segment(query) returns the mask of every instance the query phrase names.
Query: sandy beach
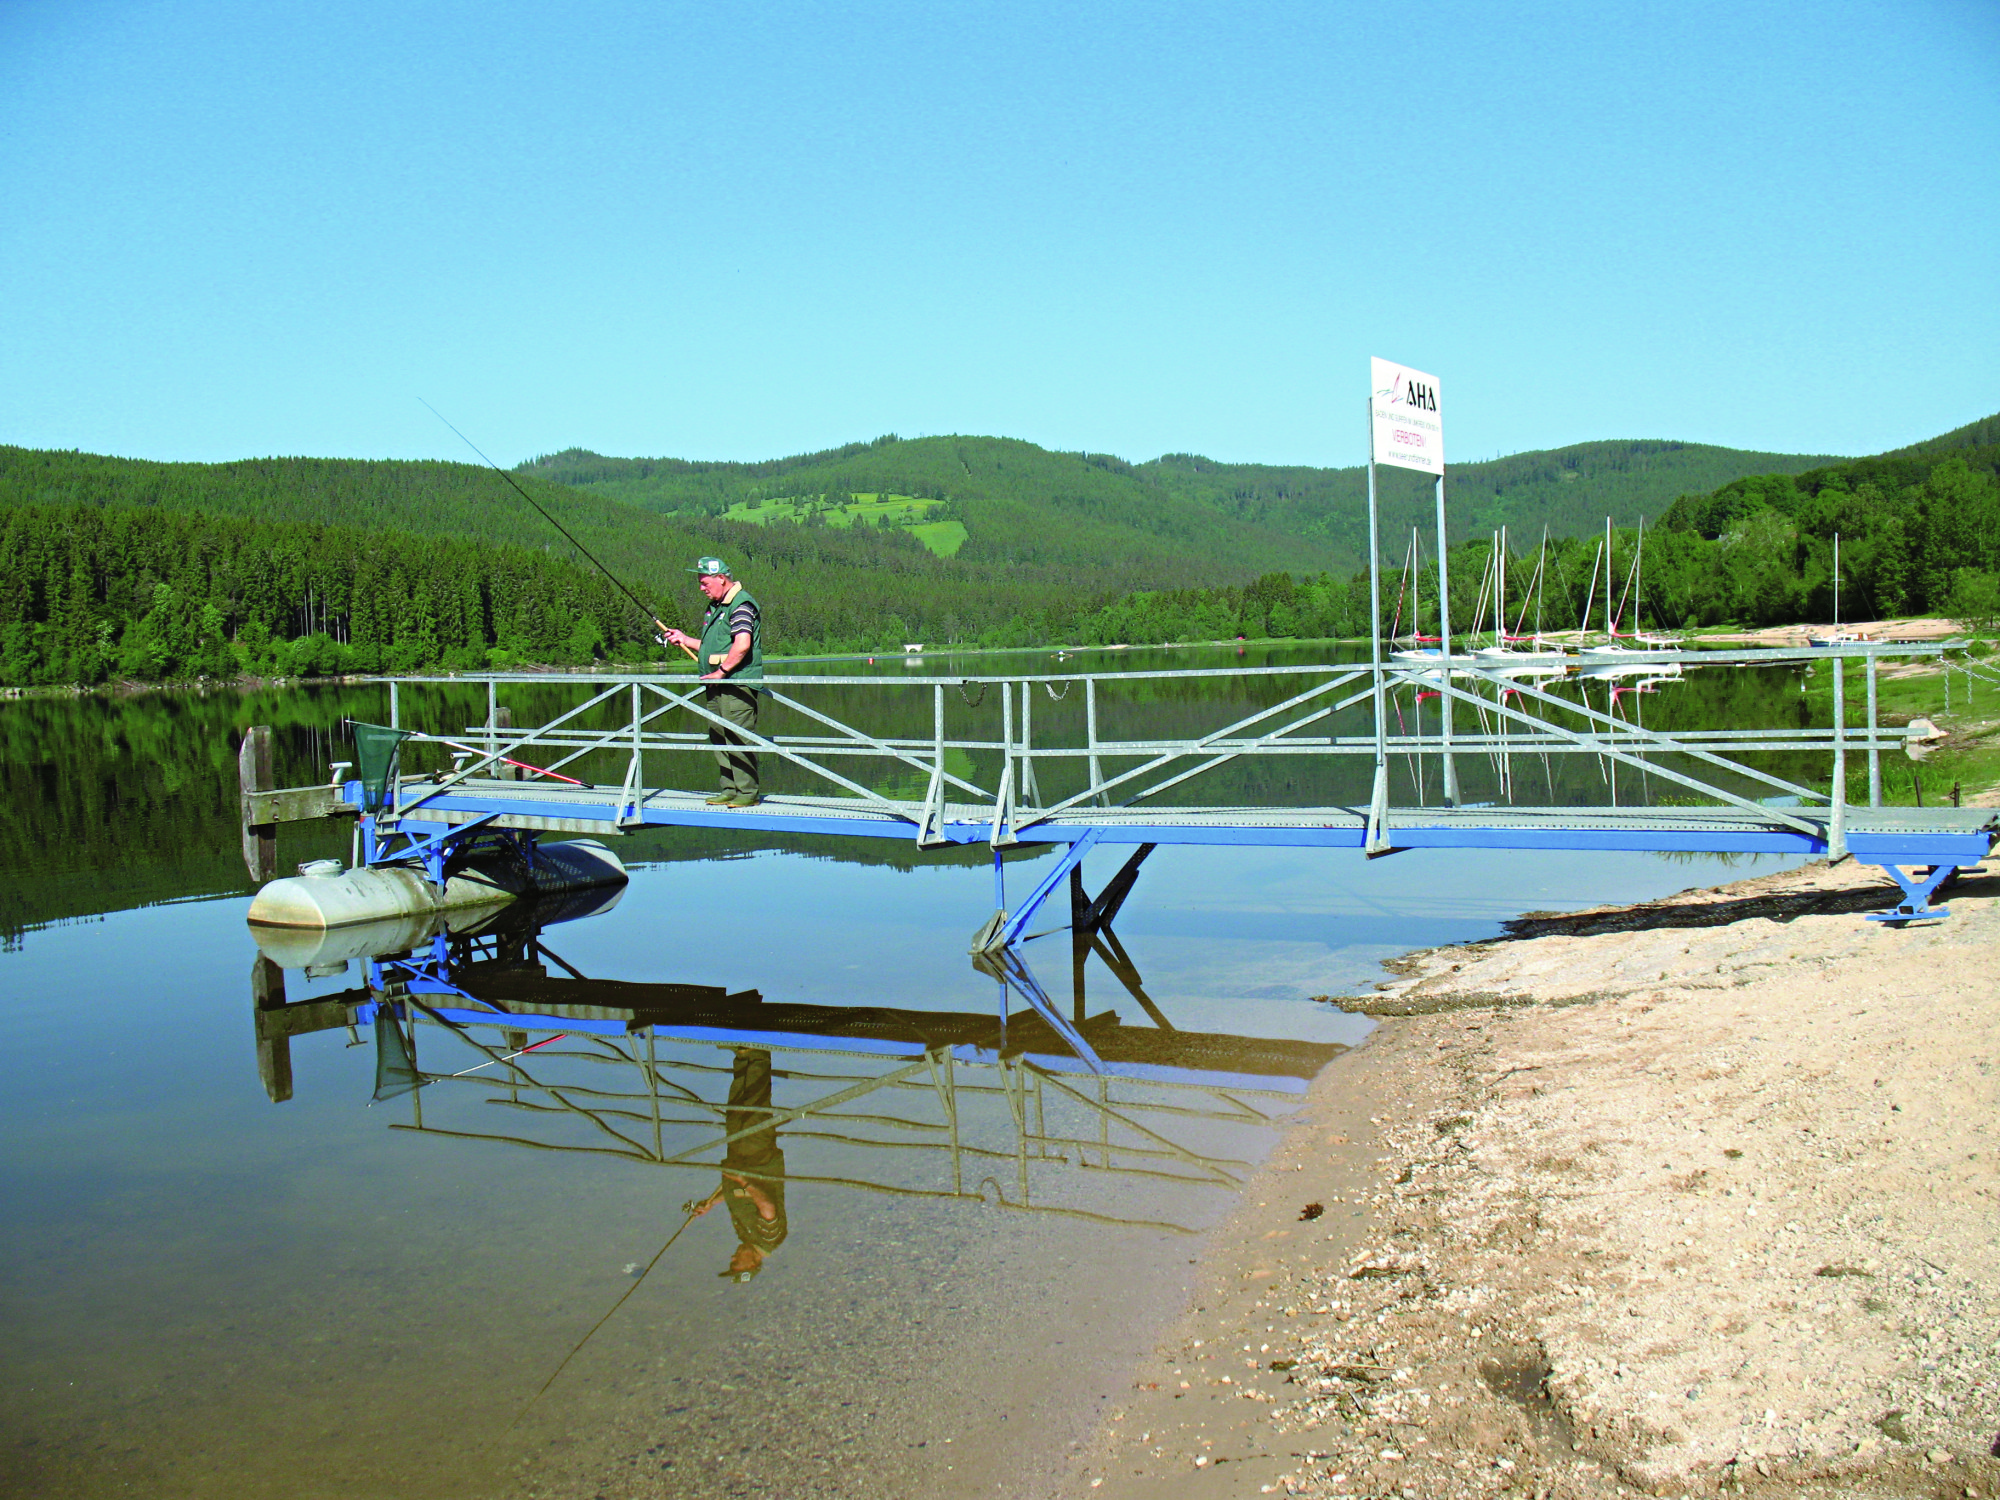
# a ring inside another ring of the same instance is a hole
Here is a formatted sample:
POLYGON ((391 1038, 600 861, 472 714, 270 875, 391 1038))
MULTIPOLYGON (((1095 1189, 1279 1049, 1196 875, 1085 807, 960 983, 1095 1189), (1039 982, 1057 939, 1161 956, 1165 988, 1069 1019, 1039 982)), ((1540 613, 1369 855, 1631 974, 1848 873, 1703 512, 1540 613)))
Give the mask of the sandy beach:
POLYGON ((1232 1222, 1212 1236, 1191 1303, 1077 1465, 1073 1493, 1103 1497, 1299 1495, 1388 1497, 1680 1495, 1991 1496, 2000 1485, 2000 1006, 2000 877, 1969 872, 1950 893, 1950 920, 1898 929, 1862 919, 1893 894, 1878 870, 1820 865, 1633 907, 1524 918, 1499 939, 1400 959, 1376 995, 1337 1002, 1384 1018, 1372 1039, 1326 1071, 1232 1222))

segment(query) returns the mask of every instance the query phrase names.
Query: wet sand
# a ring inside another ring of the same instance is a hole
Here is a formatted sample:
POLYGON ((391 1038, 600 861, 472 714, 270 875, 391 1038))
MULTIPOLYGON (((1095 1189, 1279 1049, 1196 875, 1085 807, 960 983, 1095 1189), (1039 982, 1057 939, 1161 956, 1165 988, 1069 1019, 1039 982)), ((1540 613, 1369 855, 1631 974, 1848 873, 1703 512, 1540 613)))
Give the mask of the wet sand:
POLYGON ((2000 877, 1968 874, 1950 895, 1951 920, 1896 930, 1861 919, 1894 894, 1877 870, 1820 865, 1638 906, 1523 919, 1497 940, 1400 959, 1379 994, 1341 1003, 1385 1017, 1370 1043, 1331 1066, 1230 1224, 1211 1236, 1192 1300, 1079 1462, 1068 1493, 1104 1497, 1312 1495, 1421 1497, 1671 1495, 1993 1496, 2000 1478, 2000 877))

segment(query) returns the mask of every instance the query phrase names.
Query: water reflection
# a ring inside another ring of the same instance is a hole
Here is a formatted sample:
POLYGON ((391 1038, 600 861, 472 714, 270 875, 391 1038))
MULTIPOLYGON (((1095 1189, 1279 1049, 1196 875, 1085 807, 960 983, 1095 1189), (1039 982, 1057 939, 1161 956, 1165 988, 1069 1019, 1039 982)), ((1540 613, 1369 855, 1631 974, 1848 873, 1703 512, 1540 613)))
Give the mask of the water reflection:
POLYGON ((551 929, 594 908, 520 903, 458 927, 416 934, 378 924, 327 939, 260 927, 252 987, 260 1075, 273 1101, 292 1097, 289 1039, 315 1031, 372 1029, 377 1058, 374 1100, 409 1110, 391 1129, 530 1150, 580 1153, 709 1178, 716 1186, 684 1209, 725 1208, 737 1242, 722 1273, 750 1281, 791 1235, 785 1189, 800 1182, 903 1197, 969 1201, 1014 1210, 1191 1234, 1214 1218, 1217 1197, 1239 1186, 1270 1124, 1342 1048, 1337 1044, 1178 1030, 1146 992, 1139 970, 1106 919, 1080 926, 1072 942, 1071 1014, 1058 1013, 1017 947, 980 960, 998 982, 993 1013, 767 1001, 758 989, 595 978, 559 956, 551 929), (375 975, 416 973, 408 958, 448 949, 450 993, 422 993, 406 980, 288 1003, 283 970, 364 956, 356 949, 389 938, 400 948, 367 955, 375 975), (1128 1025, 1113 1008, 1091 1015, 1085 984, 1094 957, 1142 1004, 1151 1024, 1128 1025), (1141 1195, 1152 1212, 1134 1213, 1115 1188, 1137 1179, 1175 1191, 1141 1195), (1026 994, 1036 1002, 1024 1012, 1009 1001, 1026 994))

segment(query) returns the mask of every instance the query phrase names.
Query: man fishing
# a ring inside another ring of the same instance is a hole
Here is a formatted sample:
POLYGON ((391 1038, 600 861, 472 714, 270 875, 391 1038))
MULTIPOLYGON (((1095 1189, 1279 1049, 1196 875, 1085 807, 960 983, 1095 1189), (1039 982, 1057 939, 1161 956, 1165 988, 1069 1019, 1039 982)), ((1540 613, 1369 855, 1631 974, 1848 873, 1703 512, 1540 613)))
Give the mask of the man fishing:
POLYGON ((754 808, 762 800, 759 784, 759 757, 741 731, 755 733, 758 715, 758 694, 763 675, 760 606, 739 581, 734 580, 723 558, 701 557, 693 568, 702 595, 709 601, 698 638, 674 628, 664 628, 659 640, 694 654, 701 680, 710 684, 704 695, 704 708, 728 724, 711 723, 707 734, 716 751, 721 787, 707 804, 732 809, 754 808))

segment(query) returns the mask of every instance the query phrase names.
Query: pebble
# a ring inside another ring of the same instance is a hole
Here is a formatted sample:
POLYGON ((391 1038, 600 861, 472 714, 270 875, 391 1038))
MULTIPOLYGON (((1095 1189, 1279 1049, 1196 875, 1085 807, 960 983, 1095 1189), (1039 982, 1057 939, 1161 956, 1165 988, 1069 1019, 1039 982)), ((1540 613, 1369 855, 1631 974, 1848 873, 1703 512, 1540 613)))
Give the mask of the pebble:
POLYGON ((1934 1448, 1927 1453, 1928 1461, 1934 1464, 1942 1464, 1950 1461, 1952 1454, 1948 1449, 1940 1448, 1934 1448))

